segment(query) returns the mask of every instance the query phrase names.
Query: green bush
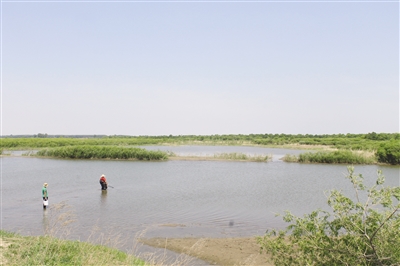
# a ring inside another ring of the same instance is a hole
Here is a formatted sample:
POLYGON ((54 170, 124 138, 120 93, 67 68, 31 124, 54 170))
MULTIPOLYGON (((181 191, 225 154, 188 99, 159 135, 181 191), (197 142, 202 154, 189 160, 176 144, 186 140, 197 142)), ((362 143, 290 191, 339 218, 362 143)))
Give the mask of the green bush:
POLYGON ((384 177, 379 170, 376 184, 369 189, 364 185, 362 175, 354 175, 354 167, 348 167, 349 177, 355 191, 354 201, 337 190, 332 190, 328 198, 328 205, 332 208, 331 212, 318 210, 306 215, 302 218, 286 212, 282 219, 291 224, 284 230, 278 231, 274 230, 268 231, 265 236, 257 238, 263 252, 271 253, 273 262, 278 265, 400 265, 400 202, 400 187, 383 187, 384 177))
POLYGON ((298 155, 298 162, 307 163, 327 163, 348 164, 371 164, 375 162, 375 158, 373 157, 367 156, 364 154, 348 150, 339 150, 335 151, 329 151, 309 152, 298 155))
POLYGON ((395 140, 381 145, 378 149, 376 153, 377 158, 378 162, 387 163, 394 165, 399 165, 400 163, 400 142, 399 140, 395 140))

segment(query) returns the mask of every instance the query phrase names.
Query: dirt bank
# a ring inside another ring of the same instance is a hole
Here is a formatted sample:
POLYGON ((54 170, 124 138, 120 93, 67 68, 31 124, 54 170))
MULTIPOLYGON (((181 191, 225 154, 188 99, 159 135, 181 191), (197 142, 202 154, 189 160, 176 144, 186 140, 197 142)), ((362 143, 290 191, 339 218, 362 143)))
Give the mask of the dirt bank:
POLYGON ((268 257, 266 254, 260 254, 260 248, 255 238, 249 237, 247 238, 167 238, 169 239, 163 238, 141 239, 141 242, 147 245, 159 248, 165 248, 180 253, 184 253, 208 262, 211 264, 222 265, 274 265, 267 261, 268 257))

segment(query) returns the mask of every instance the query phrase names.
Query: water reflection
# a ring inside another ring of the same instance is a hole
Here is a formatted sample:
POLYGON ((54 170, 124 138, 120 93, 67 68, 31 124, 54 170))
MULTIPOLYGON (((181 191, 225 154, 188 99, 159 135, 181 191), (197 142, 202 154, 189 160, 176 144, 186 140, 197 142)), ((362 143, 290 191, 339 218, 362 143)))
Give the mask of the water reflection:
POLYGON ((49 210, 46 208, 47 209, 43 209, 43 214, 42 223, 43 231, 46 235, 48 233, 49 227, 49 223, 48 214, 49 210))
POLYGON ((101 195, 100 200, 101 206, 105 206, 106 205, 107 197, 107 190, 101 190, 101 194, 99 195, 101 195))

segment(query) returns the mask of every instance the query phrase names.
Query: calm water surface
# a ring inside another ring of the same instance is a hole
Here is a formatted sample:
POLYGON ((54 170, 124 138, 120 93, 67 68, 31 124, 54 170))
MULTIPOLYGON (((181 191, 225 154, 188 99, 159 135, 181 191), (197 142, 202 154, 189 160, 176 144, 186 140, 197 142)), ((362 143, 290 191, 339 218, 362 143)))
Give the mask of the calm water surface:
MULTIPOLYGON (((243 152, 249 154, 274 154, 274 160, 268 163, 252 162, 179 161, 155 162, 83 160, 67 160, 13 157, 2 157, 2 164, 2 229, 37 235, 41 234, 48 223, 48 216, 51 210, 42 211, 41 190, 43 182, 49 183, 49 201, 51 206, 65 201, 77 217, 71 236, 75 238, 82 238, 94 230, 119 232, 128 238, 133 237, 139 232, 145 232, 145 237, 228 237, 262 235, 269 228, 282 228, 287 225, 281 219, 273 214, 290 210, 298 216, 321 207, 327 210, 325 191, 335 188, 352 195, 350 183, 345 177, 347 170, 345 165, 331 165, 284 163, 278 159, 287 153, 296 154, 304 151, 258 148, 254 147, 180 146, 175 147, 147 146, 147 149, 169 150, 181 155, 209 155, 215 153, 243 152), (100 190, 99 177, 104 173, 112 187, 105 193, 100 190)), ((374 184, 377 169, 382 169, 385 176, 387 185, 399 186, 399 167, 365 166, 355 166, 356 172, 364 174, 367 184, 374 184)))

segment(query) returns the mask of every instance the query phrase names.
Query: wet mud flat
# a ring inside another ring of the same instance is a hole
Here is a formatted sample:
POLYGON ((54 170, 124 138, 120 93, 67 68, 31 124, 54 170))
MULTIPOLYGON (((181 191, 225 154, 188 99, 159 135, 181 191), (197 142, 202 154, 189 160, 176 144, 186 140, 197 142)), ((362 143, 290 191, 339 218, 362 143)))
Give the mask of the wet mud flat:
POLYGON ((161 238, 139 239, 143 244, 159 248, 165 248, 172 251, 186 254, 193 257, 196 257, 213 265, 274 265, 268 261, 269 256, 264 253, 260 255, 260 246, 258 245, 255 237, 240 237, 238 238, 161 238))

